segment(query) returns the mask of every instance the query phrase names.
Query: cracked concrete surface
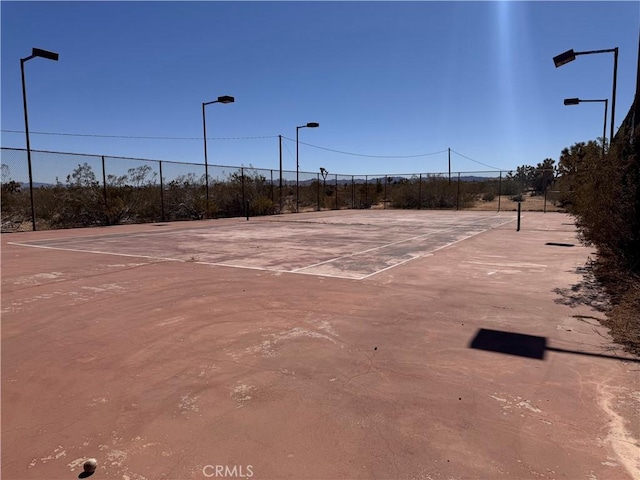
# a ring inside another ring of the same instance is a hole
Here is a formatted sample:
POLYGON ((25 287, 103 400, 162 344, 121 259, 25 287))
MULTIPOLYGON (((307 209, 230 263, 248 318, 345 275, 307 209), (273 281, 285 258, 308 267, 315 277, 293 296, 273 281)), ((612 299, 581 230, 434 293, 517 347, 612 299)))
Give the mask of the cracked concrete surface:
POLYGON ((510 212, 488 230, 452 244, 466 234, 451 224, 486 223, 482 213, 384 212, 333 212, 288 217, 304 220, 289 224, 279 217, 242 223, 236 219, 170 224, 164 237, 149 225, 2 235, 2 475, 6 479, 76 478, 84 458, 98 458, 97 478, 142 479, 202 479, 205 465, 250 466, 255 479, 413 478, 434 480, 564 478, 594 480, 639 478, 640 394, 637 359, 626 359, 596 320, 605 314, 575 297, 583 280, 578 270, 594 252, 579 245, 569 217, 561 214, 524 214, 520 233, 515 231, 510 212), (284 273, 289 269, 343 256, 350 239, 364 250, 394 242, 394 236, 417 237, 423 227, 452 231, 426 237, 422 255, 359 281, 367 266, 351 263, 353 278, 284 273), (542 360, 468 348, 480 328, 544 337, 551 348, 542 360), (32 248, 17 244, 94 245, 107 237, 124 255, 32 248), (235 257, 239 267, 265 265, 265 269, 230 268, 188 261, 190 256, 208 259, 218 251, 235 257), (153 244, 155 258, 133 258, 147 240, 153 244), (258 256, 241 248, 243 235, 262 251, 258 256), (576 244, 571 248, 555 248, 547 242, 576 244), (229 238, 209 242, 221 231, 229 238), (300 227, 300 238, 285 242, 300 227))

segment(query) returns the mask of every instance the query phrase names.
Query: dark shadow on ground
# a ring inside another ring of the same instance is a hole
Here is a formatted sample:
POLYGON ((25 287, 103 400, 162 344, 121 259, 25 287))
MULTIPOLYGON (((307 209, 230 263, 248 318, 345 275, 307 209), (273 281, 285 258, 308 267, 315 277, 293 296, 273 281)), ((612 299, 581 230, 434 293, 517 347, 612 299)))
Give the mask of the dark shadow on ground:
POLYGON ((514 333, 487 329, 480 329, 470 344, 470 348, 484 350, 542 360, 544 359, 546 347, 546 339, 543 337, 514 333))
POLYGON ((575 273, 582 275, 582 279, 577 283, 569 288, 555 288, 552 291, 561 297, 554 300, 555 303, 565 305, 574 308, 583 305, 590 307, 599 312, 607 312, 610 308, 609 298, 604 289, 594 276, 592 266, 588 263, 586 266, 576 268, 575 273))
POLYGON ((541 360, 545 360, 545 352, 550 351, 560 353, 564 353, 624 361, 640 363, 640 359, 602 354, 598 353, 584 352, 547 346, 547 339, 544 337, 487 329, 480 329, 470 343, 469 348, 541 360))
POLYGON ((573 247, 576 245, 574 244, 564 243, 552 242, 548 242, 544 245, 551 246, 569 247, 573 247))

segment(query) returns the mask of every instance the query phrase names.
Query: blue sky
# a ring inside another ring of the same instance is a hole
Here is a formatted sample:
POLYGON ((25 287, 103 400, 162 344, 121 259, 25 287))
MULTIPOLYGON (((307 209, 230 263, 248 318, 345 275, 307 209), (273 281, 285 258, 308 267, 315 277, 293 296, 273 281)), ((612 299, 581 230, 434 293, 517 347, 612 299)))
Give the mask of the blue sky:
POLYGON ((564 107, 563 98, 603 99, 612 97, 613 54, 579 56, 575 61, 556 70, 551 57, 571 48, 580 51, 619 47, 616 126, 620 124, 632 104, 635 88, 640 20, 640 2, 79 2, 1 2, 1 112, 2 146, 25 148, 24 134, 6 130, 24 131, 19 60, 36 47, 60 53, 58 63, 36 57, 25 64, 30 131, 90 135, 174 138, 162 139, 90 137, 31 134, 31 148, 36 149, 203 163, 201 104, 223 95, 236 96, 235 104, 206 106, 209 164, 279 168, 278 135, 283 135, 284 170, 295 170, 296 126, 319 121, 320 129, 300 129, 300 170, 315 172, 322 166, 332 173, 357 174, 447 172, 449 147, 453 171, 491 170, 482 164, 506 170, 552 158, 557 160, 563 147, 600 137, 603 125, 603 104, 593 103, 564 107))

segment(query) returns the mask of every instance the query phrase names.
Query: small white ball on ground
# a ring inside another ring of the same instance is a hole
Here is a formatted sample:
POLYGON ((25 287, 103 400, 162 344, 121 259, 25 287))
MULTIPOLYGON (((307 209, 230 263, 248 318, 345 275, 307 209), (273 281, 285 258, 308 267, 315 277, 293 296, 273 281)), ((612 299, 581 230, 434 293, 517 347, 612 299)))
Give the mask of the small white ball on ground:
POLYGON ((84 472, 88 473, 92 473, 96 470, 97 466, 97 460, 93 458, 90 458, 85 461, 83 465, 84 472))

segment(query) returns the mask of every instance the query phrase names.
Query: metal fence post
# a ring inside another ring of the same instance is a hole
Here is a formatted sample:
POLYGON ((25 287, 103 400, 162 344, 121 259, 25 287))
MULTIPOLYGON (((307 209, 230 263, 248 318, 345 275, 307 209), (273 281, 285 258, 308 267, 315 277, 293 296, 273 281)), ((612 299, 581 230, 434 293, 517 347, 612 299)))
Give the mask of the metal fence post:
POLYGON ((369 176, 365 175, 365 207, 368 203, 368 177, 369 176))
POLYGON ((501 185, 502 177, 502 173, 500 170, 499 180, 498 199, 498 212, 500 212, 501 208, 501 185))
POLYGON ((162 167, 162 161, 159 161, 160 184, 160 189, 161 211, 161 221, 165 222, 165 215, 164 194, 163 174, 162 167))
POLYGON ((457 212, 459 209, 460 191, 460 172, 458 172, 457 192, 456 208, 457 212))
POLYGON ((384 180, 384 194, 383 205, 383 209, 386 209, 387 199, 387 175, 385 175, 384 180))
POLYGON ((241 167, 241 190, 242 200, 242 204, 246 211, 246 206, 245 187, 245 182, 244 169, 245 168, 241 167))
POLYGON ((105 216, 106 224, 109 225, 111 224, 108 211, 109 210, 108 206, 107 189, 106 178, 105 159, 104 154, 101 158, 102 168, 103 190, 103 197, 105 208, 105 216))
POLYGON ((422 176, 423 175, 419 174, 419 179, 418 198, 418 210, 422 209, 421 208, 422 192, 422 176))
POLYGON ((338 176, 336 173, 335 178, 335 207, 337 211, 338 209, 338 176))
POLYGON ((274 192, 273 175, 273 171, 271 168, 270 173, 270 179, 271 191, 270 189, 271 195, 271 201, 274 202, 274 192))
POLYGON ((351 209, 354 209, 355 207, 356 199, 355 188, 355 184, 354 177, 352 174, 352 179, 351 184, 352 188, 351 189, 352 193, 351 204, 351 209))
POLYGON ((321 209, 320 205, 321 197, 321 190, 319 178, 320 178, 320 174, 318 173, 316 174, 317 178, 317 186, 318 184, 317 193, 317 202, 318 206, 317 207, 317 211, 320 211, 321 209))

